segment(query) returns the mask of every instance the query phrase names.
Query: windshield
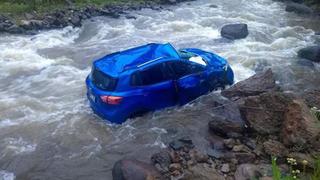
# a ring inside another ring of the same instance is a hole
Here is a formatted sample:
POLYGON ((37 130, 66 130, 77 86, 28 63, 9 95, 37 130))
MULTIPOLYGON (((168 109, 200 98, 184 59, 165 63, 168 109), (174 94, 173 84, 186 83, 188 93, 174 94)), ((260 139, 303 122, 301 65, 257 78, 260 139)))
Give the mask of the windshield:
POLYGON ((100 89, 110 91, 114 91, 117 83, 117 79, 110 76, 102 72, 98 69, 94 67, 93 66, 92 75, 91 73, 92 79, 92 81, 94 85, 100 89))
POLYGON ((184 51, 179 51, 179 54, 182 59, 188 60, 201 65, 206 66, 207 66, 207 64, 205 60, 200 56, 199 56, 196 54, 190 52, 184 51))

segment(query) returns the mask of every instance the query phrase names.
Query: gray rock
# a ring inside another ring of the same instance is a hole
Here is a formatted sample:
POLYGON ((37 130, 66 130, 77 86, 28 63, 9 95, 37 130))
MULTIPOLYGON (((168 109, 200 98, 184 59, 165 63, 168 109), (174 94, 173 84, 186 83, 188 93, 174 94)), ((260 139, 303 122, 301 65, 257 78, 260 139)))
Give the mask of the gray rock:
POLYGON ((304 48, 300 50, 299 49, 298 55, 300 58, 304 58, 315 62, 320 62, 320 46, 312 46, 304 48))
POLYGON ((258 95, 265 92, 272 91, 276 91, 280 88, 276 85, 274 75, 271 69, 269 69, 264 72, 258 73, 247 79, 243 81, 237 83, 228 89, 222 91, 221 94, 226 97, 232 99, 238 99, 242 97, 253 96, 258 95))
POLYGON ((217 159, 219 159, 224 157, 224 153, 223 152, 219 150, 213 149, 212 150, 211 148, 207 150, 207 155, 212 158, 217 159))
POLYGON ((222 37, 223 37, 234 40, 236 39, 240 39, 245 38, 247 37, 249 33, 247 24, 230 24, 222 27, 221 32, 222 37))
POLYGON ((294 12, 300 14, 311 14, 313 13, 312 9, 307 6, 303 4, 295 3, 292 3, 288 4, 285 10, 288 12, 294 12))
POLYGON ((243 122, 241 121, 232 121, 222 116, 214 116, 212 121, 211 121, 208 123, 209 127, 210 130, 219 135, 227 136, 231 134, 229 133, 241 133, 243 132, 245 127, 243 122))
POLYGON ((230 172, 230 168, 229 164, 225 163, 226 164, 223 164, 221 168, 221 172, 226 173, 230 172))

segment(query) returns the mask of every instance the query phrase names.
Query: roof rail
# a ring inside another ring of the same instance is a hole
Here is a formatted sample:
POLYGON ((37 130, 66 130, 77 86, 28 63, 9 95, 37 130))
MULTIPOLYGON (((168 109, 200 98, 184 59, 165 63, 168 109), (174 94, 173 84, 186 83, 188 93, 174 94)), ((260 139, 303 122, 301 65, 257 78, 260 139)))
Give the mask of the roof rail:
POLYGON ((149 64, 158 60, 162 59, 164 57, 158 57, 158 58, 145 62, 139 65, 137 65, 137 67, 141 67, 145 65, 149 64))

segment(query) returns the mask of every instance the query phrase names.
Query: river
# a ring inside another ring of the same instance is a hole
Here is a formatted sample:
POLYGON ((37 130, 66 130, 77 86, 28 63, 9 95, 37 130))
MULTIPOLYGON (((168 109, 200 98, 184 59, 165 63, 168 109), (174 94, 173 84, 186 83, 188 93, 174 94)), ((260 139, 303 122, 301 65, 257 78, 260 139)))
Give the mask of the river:
POLYGON ((206 111, 206 100, 218 96, 220 92, 216 92, 182 108, 172 108, 127 121, 124 125, 110 125, 92 113, 85 95, 86 89, 84 81, 90 70, 90 66, 93 60, 112 52, 151 42, 171 42, 176 48, 194 47, 215 52, 228 59, 235 72, 237 82, 269 67, 276 73, 279 86, 288 91, 301 91, 319 86, 320 82, 320 66, 297 58, 297 50, 320 40, 314 33, 320 31, 320 20, 285 12, 285 5, 271 0, 200 0, 168 7, 160 11, 148 9, 129 12, 134 18, 126 18, 114 19, 106 17, 99 17, 86 21, 81 28, 67 28, 42 32, 36 35, 0 35, 0 175, 0 179, 8 180, 17 179, 64 179, 93 180, 112 179, 111 171, 114 162, 124 157, 134 157, 140 160, 148 161, 151 154, 164 147, 172 139, 186 135, 190 135, 201 150, 205 150, 209 146, 207 130, 207 120, 201 120, 200 110, 206 111), (242 22, 248 24, 250 35, 245 39, 229 42, 221 39, 219 30, 224 24, 242 22), (217 8, 209 6, 217 4, 217 8))

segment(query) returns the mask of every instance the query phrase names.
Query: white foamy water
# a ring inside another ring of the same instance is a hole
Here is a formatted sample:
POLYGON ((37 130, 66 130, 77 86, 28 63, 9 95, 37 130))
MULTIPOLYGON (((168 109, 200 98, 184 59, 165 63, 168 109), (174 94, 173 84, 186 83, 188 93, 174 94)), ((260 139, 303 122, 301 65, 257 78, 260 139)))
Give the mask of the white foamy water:
POLYGON ((0 171, 0 177, 23 179, 49 179, 54 176, 54 179, 111 179, 110 171, 114 162, 123 157, 133 157, 148 161, 152 153, 166 146, 171 139, 187 134, 192 136, 198 145, 205 147, 207 143, 205 137, 207 119, 199 120, 197 112, 204 109, 202 102, 181 108, 175 108, 153 113, 131 120, 120 126, 105 123, 92 113, 85 96, 86 91, 84 82, 93 60, 113 52, 152 42, 164 43, 169 42, 178 48, 194 47, 214 52, 228 59, 235 72, 236 81, 242 80, 265 68, 272 68, 276 74, 279 84, 286 90, 302 90, 316 87, 320 82, 319 65, 298 59, 297 52, 300 48, 314 44, 317 38, 314 31, 320 31, 320 21, 307 17, 302 17, 284 11, 285 5, 269 0, 227 0, 223 1, 213 0, 200 0, 181 4, 158 11, 146 9, 129 13, 137 19, 99 17, 88 21, 80 28, 67 27, 63 29, 47 31, 34 36, 0 35, 0 168, 7 171, 0 171), (247 23, 250 33, 247 38, 231 42, 221 39, 220 28, 225 24, 238 22, 247 23), (214 3, 218 8, 210 7, 214 3))
POLYGON ((15 179, 15 175, 12 173, 6 171, 0 170, 0 180, 14 180, 15 179))

